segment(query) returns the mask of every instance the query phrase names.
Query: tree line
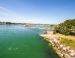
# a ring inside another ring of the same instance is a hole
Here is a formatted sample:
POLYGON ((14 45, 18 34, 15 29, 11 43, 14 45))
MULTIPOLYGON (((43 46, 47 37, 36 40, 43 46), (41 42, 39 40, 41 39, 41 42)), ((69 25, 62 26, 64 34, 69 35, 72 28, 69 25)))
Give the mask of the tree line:
POLYGON ((75 19, 71 19, 67 20, 62 23, 58 24, 55 28, 55 32, 56 32, 67 35, 75 35, 75 19))

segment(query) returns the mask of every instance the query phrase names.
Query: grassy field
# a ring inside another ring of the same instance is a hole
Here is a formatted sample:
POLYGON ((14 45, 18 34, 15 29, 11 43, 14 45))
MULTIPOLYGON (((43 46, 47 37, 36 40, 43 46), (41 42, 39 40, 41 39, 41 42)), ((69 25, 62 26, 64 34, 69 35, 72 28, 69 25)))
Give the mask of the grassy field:
POLYGON ((63 45, 69 46, 73 49, 75 50, 75 36, 67 35, 65 35, 57 33, 54 35, 57 36, 58 40, 59 40, 60 44, 65 44, 63 45))
POLYGON ((75 41, 70 39, 65 38, 61 38, 60 43, 71 47, 74 49, 75 49, 75 41))
POLYGON ((75 50, 75 37, 73 36, 68 36, 60 34, 58 35, 59 39, 59 41, 62 45, 63 44, 67 46, 71 46, 70 47, 75 50))

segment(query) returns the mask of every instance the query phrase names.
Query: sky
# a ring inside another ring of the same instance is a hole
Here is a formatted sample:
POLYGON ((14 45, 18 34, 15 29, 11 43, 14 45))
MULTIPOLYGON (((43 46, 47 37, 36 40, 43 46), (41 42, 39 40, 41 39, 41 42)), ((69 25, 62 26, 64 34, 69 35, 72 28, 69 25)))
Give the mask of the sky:
POLYGON ((68 19, 75 19, 75 0, 0 0, 0 21, 9 22, 24 23, 28 23, 43 24, 58 24, 68 19))

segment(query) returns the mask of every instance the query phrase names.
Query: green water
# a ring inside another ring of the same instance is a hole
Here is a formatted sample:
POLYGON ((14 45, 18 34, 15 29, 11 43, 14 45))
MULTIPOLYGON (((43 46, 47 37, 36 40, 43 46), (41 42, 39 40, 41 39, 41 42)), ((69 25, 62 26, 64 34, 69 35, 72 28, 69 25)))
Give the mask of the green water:
POLYGON ((40 37, 38 33, 33 30, 27 29, 25 27, 21 26, 0 26, 0 58, 60 58, 58 56, 52 48, 52 47, 47 45, 49 44, 44 40, 43 41, 42 37, 40 37))

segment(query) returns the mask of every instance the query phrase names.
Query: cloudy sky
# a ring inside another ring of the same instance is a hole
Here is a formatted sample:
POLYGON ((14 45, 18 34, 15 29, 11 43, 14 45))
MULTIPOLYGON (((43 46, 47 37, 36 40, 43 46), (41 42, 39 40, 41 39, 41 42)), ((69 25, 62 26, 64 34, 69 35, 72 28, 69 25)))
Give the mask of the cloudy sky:
POLYGON ((33 23, 48 24, 57 24, 64 21, 64 20, 69 19, 74 19, 75 17, 75 0, 0 0, 0 21, 7 21, 14 22, 29 23, 33 23))

